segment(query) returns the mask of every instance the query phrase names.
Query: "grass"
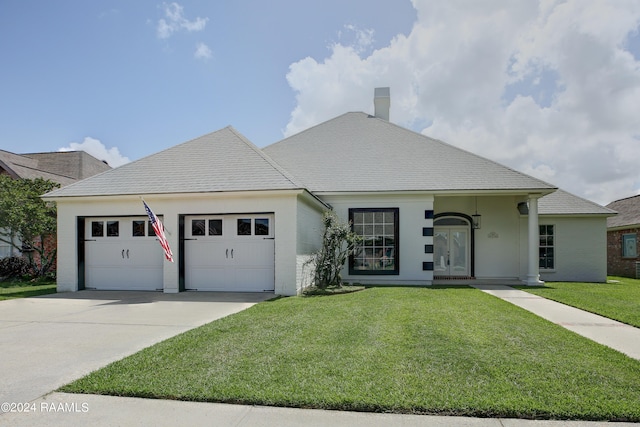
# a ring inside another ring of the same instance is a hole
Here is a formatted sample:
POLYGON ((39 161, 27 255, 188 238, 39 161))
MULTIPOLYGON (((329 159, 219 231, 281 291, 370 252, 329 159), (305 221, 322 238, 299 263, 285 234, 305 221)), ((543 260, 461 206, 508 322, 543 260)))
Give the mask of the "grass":
POLYGON ((22 298, 56 293, 56 284, 55 279, 42 279, 33 281, 13 280, 0 281, 0 301, 9 299, 22 298))
POLYGON ((64 387, 60 391, 185 400, 380 412, 419 413, 498 417, 640 421, 640 362, 570 332, 499 299, 470 288, 371 288, 358 292, 328 297, 290 297, 260 303, 247 310, 177 336, 110 365, 64 387))
POLYGON ((606 283, 580 283, 548 282, 546 286, 537 288, 523 287, 518 288, 528 292, 613 319, 640 328, 640 280, 620 277, 610 277, 614 282, 610 281, 606 283))

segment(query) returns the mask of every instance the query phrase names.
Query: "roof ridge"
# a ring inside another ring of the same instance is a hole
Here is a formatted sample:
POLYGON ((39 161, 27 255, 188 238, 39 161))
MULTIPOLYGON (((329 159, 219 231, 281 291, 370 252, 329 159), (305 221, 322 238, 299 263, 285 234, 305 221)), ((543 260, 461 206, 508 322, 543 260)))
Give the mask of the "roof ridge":
POLYGON ((640 194, 637 194, 637 195, 625 197, 620 199, 615 200, 606 205, 607 206, 611 205, 611 204, 620 202, 631 199, 635 198, 640 197, 640 194))
POLYGON ((224 129, 229 129, 235 135, 244 143, 255 152, 292 184, 298 186, 301 188, 307 188, 300 184, 294 176, 276 162, 269 156, 249 140, 241 133, 234 128, 233 126, 229 125, 224 129))
POLYGON ((325 124, 336 120, 344 116, 351 114, 361 114, 371 116, 366 113, 354 111, 355 112, 347 112, 337 116, 316 124, 312 126, 275 142, 263 147, 263 150, 269 147, 272 147, 284 142, 295 136, 297 136, 308 132, 320 126, 325 124))

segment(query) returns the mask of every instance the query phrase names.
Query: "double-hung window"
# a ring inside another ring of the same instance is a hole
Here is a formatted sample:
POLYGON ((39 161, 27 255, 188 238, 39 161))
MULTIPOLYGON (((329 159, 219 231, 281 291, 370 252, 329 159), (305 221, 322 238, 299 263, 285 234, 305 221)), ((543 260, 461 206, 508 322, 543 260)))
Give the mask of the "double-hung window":
POLYGON ((399 208, 354 208, 349 210, 349 218, 354 232, 362 237, 362 241, 355 250, 349 261, 349 274, 372 275, 386 274, 393 275, 399 274, 399 208))

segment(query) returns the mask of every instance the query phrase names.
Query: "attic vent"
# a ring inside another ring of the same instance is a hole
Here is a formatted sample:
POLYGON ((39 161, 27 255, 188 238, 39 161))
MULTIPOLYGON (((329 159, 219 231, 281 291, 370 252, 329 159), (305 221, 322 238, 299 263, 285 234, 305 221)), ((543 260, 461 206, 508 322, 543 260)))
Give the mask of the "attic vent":
POLYGON ((380 88, 374 88, 374 101, 375 117, 388 121, 389 121, 390 109, 390 87, 384 87, 380 88))

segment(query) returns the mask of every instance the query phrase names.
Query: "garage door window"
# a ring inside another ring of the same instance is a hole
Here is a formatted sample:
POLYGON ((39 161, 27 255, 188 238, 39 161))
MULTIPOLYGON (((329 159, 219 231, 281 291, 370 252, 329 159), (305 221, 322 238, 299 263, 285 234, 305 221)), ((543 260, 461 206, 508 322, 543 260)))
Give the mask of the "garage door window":
POLYGON ((135 221, 132 221, 132 236, 135 237, 144 237, 145 235, 145 226, 146 221, 137 220, 133 220, 135 221))
POLYGON ((210 219, 209 222, 209 230, 208 234, 211 236, 220 236, 223 234, 222 225, 222 219, 210 219))
POLYGON ((250 236, 251 234, 251 219, 249 218, 239 218, 237 221, 237 235, 242 236, 250 236))
POLYGON ((132 223, 132 237, 155 237, 156 235, 152 225, 150 221, 142 220, 133 220, 132 223))
POLYGON ((191 219, 191 237, 200 236, 223 236, 223 219, 191 219))
POLYGON ((91 236, 94 237, 103 237, 104 235, 104 222, 102 221, 92 221, 91 226, 91 236))
POLYGON ((118 237, 119 235, 119 221, 107 221, 107 237, 118 237))
POLYGON ((269 219, 267 218, 256 218, 255 221, 255 233, 253 234, 257 235, 268 236, 269 234, 269 219))
POLYGON ((204 236, 205 234, 205 220, 203 219, 194 219, 191 224, 192 232, 192 236, 204 236))

